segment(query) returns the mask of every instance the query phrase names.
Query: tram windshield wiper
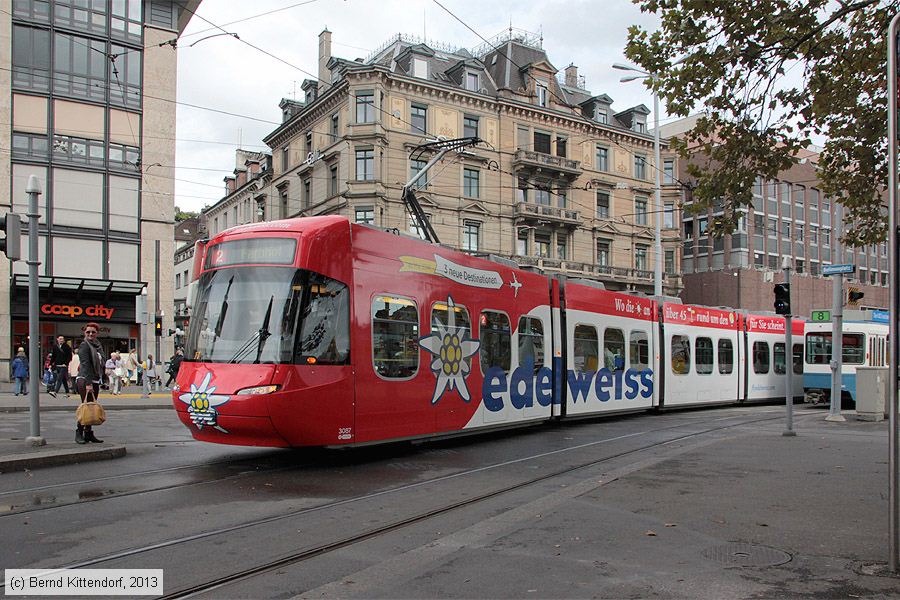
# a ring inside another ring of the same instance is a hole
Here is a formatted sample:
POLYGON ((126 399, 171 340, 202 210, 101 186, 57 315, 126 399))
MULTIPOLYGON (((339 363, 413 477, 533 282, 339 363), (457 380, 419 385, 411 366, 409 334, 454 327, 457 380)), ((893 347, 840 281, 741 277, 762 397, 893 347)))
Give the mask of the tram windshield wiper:
POLYGON ((263 323, 258 333, 259 340, 258 344, 257 355, 254 364, 258 364, 260 361, 263 349, 267 339, 271 336, 271 332, 269 330, 270 319, 273 305, 274 296, 271 296, 263 323))
POLYGON ((266 313, 261 328, 253 333, 251 337, 241 345, 227 362, 230 363, 235 363, 239 362, 246 357, 255 345, 257 346, 257 356, 254 365, 259 363, 265 342, 271 334, 268 330, 274 298, 274 294, 270 299, 266 313))

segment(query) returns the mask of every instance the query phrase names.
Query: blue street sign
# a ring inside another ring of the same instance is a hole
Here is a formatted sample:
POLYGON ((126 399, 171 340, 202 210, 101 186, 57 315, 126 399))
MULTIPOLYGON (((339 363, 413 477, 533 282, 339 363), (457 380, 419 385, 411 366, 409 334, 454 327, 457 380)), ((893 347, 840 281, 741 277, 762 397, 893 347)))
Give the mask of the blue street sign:
POLYGON ((827 276, 837 274, 846 274, 855 272, 855 266, 852 264, 840 264, 838 265, 827 265, 823 266, 822 271, 823 276, 827 276))
POLYGON ((889 323, 889 312, 881 310, 872 310, 871 313, 871 321, 881 323, 889 323))

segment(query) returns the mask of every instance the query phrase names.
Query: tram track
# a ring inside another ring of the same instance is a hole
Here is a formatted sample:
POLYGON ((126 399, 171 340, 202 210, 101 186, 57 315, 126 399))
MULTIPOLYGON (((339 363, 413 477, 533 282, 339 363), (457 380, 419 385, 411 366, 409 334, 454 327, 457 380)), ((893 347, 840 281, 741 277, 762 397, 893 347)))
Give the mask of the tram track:
MULTIPOLYGON (((778 415, 739 421, 712 427, 705 427, 590 460, 579 462, 454 502, 428 509, 369 529, 301 550, 207 581, 184 587, 162 598, 184 598, 211 591, 258 576, 272 570, 303 562, 376 537, 470 506, 580 470, 686 440, 726 430, 756 425, 780 419, 778 415)), ((288 513, 261 518, 108 554, 59 568, 74 568, 97 567, 164 549, 171 549, 194 542, 210 540, 273 523, 345 506, 484 472, 536 460, 550 456, 646 435, 663 434, 675 429, 696 428, 697 423, 678 423, 667 427, 640 431, 487 465, 413 483, 296 510, 288 513)), ((737 419, 741 416, 729 415, 717 420, 737 419)))

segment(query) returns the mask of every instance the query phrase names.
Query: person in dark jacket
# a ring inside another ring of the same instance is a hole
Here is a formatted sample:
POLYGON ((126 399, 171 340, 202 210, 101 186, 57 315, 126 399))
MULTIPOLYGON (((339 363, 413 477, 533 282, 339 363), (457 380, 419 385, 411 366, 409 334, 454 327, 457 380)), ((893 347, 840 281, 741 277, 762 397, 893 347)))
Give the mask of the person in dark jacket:
POLYGON ((179 348, 174 356, 173 355, 169 362, 168 371, 168 379, 164 386, 168 389, 173 380, 177 378, 181 363, 183 359, 183 351, 179 348))
MULTIPOLYGON (((84 328, 85 338, 78 349, 78 356, 80 361, 78 374, 75 381, 75 386, 80 396, 82 403, 89 401, 96 401, 100 390, 100 385, 105 363, 102 348, 97 339, 99 324, 90 321, 84 328)), ((83 444, 90 442, 100 443, 104 441, 95 437, 91 426, 84 426, 78 423, 76 429, 76 443, 83 444)))
POLYGON ((72 349, 66 342, 64 336, 59 335, 51 351, 51 364, 56 374, 55 382, 48 391, 51 396, 56 397, 61 386, 65 386, 65 391, 67 398, 70 392, 68 378, 68 367, 73 355, 72 349))
POLYGON ((22 394, 27 395, 27 384, 29 373, 28 359, 24 351, 24 348, 20 347, 17 352, 17 354, 12 363, 12 373, 15 380, 15 396, 22 394))

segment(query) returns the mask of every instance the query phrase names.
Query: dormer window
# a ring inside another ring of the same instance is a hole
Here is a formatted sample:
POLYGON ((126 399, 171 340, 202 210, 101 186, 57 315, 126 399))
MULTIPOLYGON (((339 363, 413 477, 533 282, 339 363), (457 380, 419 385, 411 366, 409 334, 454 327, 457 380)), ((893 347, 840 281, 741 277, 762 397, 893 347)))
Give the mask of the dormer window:
POLYGON ((467 72, 465 78, 465 89, 471 91, 478 91, 480 87, 479 84, 479 75, 476 73, 467 72))
POLYGON ((608 124, 609 120, 608 119, 608 112, 606 108, 602 106, 596 108, 596 113, 595 117, 597 122, 603 124, 608 124))
POLYGON ((646 125, 644 122, 636 120, 633 125, 633 130, 639 133, 646 133, 646 125))
POLYGON ((542 81, 537 81, 536 85, 537 105, 543 107, 548 107, 548 102, 549 90, 546 82, 542 81))
POLYGON ((419 78, 428 79, 428 64, 426 60, 421 58, 414 57, 412 60, 413 72, 413 76, 419 78))

